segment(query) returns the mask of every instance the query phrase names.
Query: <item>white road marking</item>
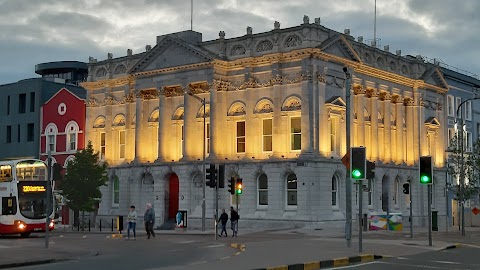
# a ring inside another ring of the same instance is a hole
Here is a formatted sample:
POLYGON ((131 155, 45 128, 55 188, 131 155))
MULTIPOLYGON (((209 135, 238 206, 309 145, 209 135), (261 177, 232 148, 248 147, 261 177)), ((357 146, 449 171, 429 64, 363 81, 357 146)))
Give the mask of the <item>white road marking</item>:
POLYGON ((218 244, 216 245, 204 246, 201 248, 213 248, 225 246, 224 244, 218 244))
POLYGON ((195 265, 204 264, 208 262, 209 261, 199 261, 197 262, 192 263, 189 265, 195 265))
POLYGON ((459 268, 452 268, 449 266, 442 267, 434 266, 423 265, 415 264, 399 264, 392 262, 380 261, 376 261, 376 263, 381 264, 397 265, 401 266, 405 266, 405 269, 407 269, 407 267, 421 268, 430 269, 440 269, 457 270, 463 270, 459 268))
POLYGON ((178 242, 180 244, 186 244, 196 242, 191 240, 190 241, 186 241, 178 242))
POLYGON ((345 269, 357 267, 371 264, 377 263, 376 261, 372 261, 372 262, 363 263, 346 266, 340 267, 335 267, 335 269, 345 269))
POLYGON ((443 261, 434 261, 434 262, 446 264, 462 264, 458 262, 443 261))
POLYGON ((220 258, 222 260, 229 259, 230 257, 231 256, 228 256, 220 258))

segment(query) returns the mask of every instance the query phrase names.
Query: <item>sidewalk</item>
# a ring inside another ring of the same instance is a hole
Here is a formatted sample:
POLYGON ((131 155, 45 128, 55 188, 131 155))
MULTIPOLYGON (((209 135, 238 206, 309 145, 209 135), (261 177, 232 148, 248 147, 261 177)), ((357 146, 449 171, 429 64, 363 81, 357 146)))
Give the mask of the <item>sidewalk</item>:
MULTIPOLYGON (((223 260, 203 265, 187 266, 177 269, 221 269, 227 267, 231 269, 254 269, 272 267, 280 265, 301 264, 311 261, 330 260, 341 257, 358 256, 358 232, 354 231, 351 242, 351 246, 347 247, 342 230, 338 228, 312 229, 302 228, 290 229, 264 230, 240 228, 240 234, 238 238, 229 238, 228 241, 238 242, 243 248, 239 248, 237 256, 233 256, 228 260, 223 260)), ((459 231, 454 228, 448 232, 432 232, 433 246, 428 246, 428 231, 420 228, 414 228, 414 239, 410 238, 410 234, 408 229, 401 232, 383 231, 371 231, 363 232, 363 254, 390 256, 402 256, 450 247, 457 243, 480 245, 480 228, 466 228, 466 237, 462 237, 459 231)), ((64 235, 72 234, 86 236, 90 234, 104 234, 106 238, 112 235, 111 231, 99 231, 98 229, 90 231, 73 231, 69 228, 59 228, 54 231, 48 250, 44 246, 44 241, 35 241, 27 242, 22 239, 0 239, 0 269, 81 258, 85 256, 94 256, 98 255, 97 251, 77 246, 67 245, 58 239, 64 235)), ((201 231, 201 230, 190 229, 185 231, 173 230, 155 230, 158 235, 214 235, 212 230, 201 231)), ((137 235, 144 236, 145 232, 138 230, 137 235)))

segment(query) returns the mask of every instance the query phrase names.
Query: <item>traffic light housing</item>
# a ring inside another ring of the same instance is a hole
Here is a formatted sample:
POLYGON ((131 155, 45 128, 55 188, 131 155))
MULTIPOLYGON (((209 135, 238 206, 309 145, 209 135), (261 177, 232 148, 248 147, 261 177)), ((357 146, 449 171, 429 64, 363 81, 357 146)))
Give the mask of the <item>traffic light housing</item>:
POLYGON ((209 168, 206 169, 206 186, 208 186, 211 188, 215 188, 216 186, 216 175, 217 171, 214 164, 210 164, 209 168))
POLYGON ((420 157, 419 175, 420 179, 419 179, 421 184, 433 184, 433 175, 432 160, 431 156, 424 156, 420 157))
POLYGON ((366 169, 367 173, 366 171, 366 178, 369 179, 374 179, 375 177, 375 172, 374 174, 375 168, 375 163, 367 160, 366 169))
POLYGON ((403 186, 403 193, 405 194, 409 194, 410 192, 410 183, 404 183, 403 186))
POLYGON ((242 195, 242 190, 243 186, 242 183, 243 179, 242 178, 238 178, 240 179, 237 179, 236 183, 235 187, 236 185, 236 194, 240 195, 241 193, 242 195))
POLYGON ((228 185, 229 189, 227 190, 231 193, 230 194, 234 195, 235 193, 235 188, 236 182, 235 184, 235 179, 236 178, 232 177, 229 179, 229 183, 228 185))
POLYGON ((218 173, 218 187, 220 188, 224 188, 225 186, 225 165, 223 164, 219 164, 218 173))
POLYGON ((366 148, 364 147, 352 147, 350 150, 350 159, 351 177, 355 180, 366 179, 366 148))

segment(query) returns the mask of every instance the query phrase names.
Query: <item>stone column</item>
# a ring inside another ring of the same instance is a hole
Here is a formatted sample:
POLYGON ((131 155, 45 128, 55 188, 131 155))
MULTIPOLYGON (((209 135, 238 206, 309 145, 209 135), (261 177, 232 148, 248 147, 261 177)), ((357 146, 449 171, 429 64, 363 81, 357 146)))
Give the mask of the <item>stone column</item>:
POLYGON ((184 95, 184 138, 182 150, 183 152, 183 156, 182 160, 193 160, 195 152, 194 151, 194 144, 202 143, 203 136, 200 132, 201 137, 196 136, 195 129, 195 122, 196 114, 198 106, 196 106, 199 101, 195 100, 186 93, 184 95))
POLYGON ((379 155, 379 149, 378 122, 378 93, 376 89, 372 89, 374 90, 370 92, 371 110, 371 134, 370 138, 371 138, 370 146, 371 150, 369 154, 369 158, 371 161, 375 161, 378 159, 379 155))
MULTIPOLYGON (((210 98, 210 116, 209 114, 210 122, 210 140, 209 159, 217 159, 217 151, 218 153, 217 146, 221 139, 220 137, 222 133, 220 129, 221 127, 218 120, 218 111, 219 107, 217 93, 217 89, 215 86, 211 86, 209 90, 210 98)), ((202 124, 203 126, 203 121, 202 124)))
POLYGON ((365 146, 365 118, 364 114, 365 106, 365 90, 362 86, 358 86, 354 88, 355 94, 356 103, 357 123, 357 131, 355 135, 357 139, 356 141, 356 145, 354 146, 365 146))
MULTIPOLYGON (((316 112, 318 115, 316 126, 319 137, 318 138, 318 149, 321 155, 325 157, 330 156, 330 147, 329 149, 330 141, 329 134, 328 121, 329 117, 328 112, 325 108, 326 81, 325 76, 327 69, 326 67, 321 70, 317 71, 317 84, 316 82, 317 90, 316 94, 317 98, 316 102, 317 104, 317 108, 316 112)), ((340 134, 345 134, 345 132, 340 132, 338 136, 345 137, 340 134)), ((339 122, 340 126, 342 124, 339 122)))
POLYGON ((302 156, 309 155, 313 154, 313 120, 313 109, 312 111, 313 103, 313 86, 311 70, 310 72, 309 70, 302 82, 302 87, 301 91, 302 95, 301 106, 301 151, 302 156))
POLYGON ((385 163, 389 163, 392 159, 392 151, 395 142, 392 142, 391 129, 391 108, 392 106, 390 94, 386 93, 382 95, 382 101, 384 121, 384 138, 383 145, 379 146, 383 148, 383 154, 384 152, 383 158, 385 163))
POLYGON ((423 125, 422 116, 423 106, 421 106, 422 101, 421 100, 421 95, 418 90, 418 89, 415 85, 413 88, 414 95, 413 102, 413 114, 414 122, 413 129, 414 135, 413 143, 414 141, 414 146, 413 146, 415 150, 413 154, 413 159, 412 164, 415 164, 419 159, 419 154, 421 153, 420 144, 421 146, 420 135, 422 133, 423 125))
MULTIPOLYGON (((134 157, 135 162, 140 162, 142 157, 141 156, 141 139, 143 136, 143 100, 142 95, 141 93, 137 95, 136 99, 135 110, 136 108, 135 129, 135 159, 134 157)), ((127 123, 130 119, 126 119, 127 123)))
POLYGON ((403 105, 403 98, 399 96, 396 96, 394 100, 396 112, 396 142, 395 153, 396 151, 396 156, 395 160, 397 164, 401 164, 404 160, 403 158, 404 154, 403 135, 403 117, 402 113, 403 105))
POLYGON ((282 99, 282 88, 281 83, 282 85, 282 78, 280 74, 276 77, 278 77, 273 86, 273 93, 272 98, 273 102, 272 133, 272 150, 273 152, 272 157, 277 158, 281 158, 282 154, 284 156, 283 141, 282 137, 285 131, 282 128, 282 124, 284 120, 281 115, 282 99))
POLYGON ((418 117, 415 117, 415 106, 414 108, 415 103, 413 99, 407 99, 406 102, 406 140, 406 160, 405 162, 409 165, 413 165, 417 154, 415 154, 418 150, 418 146, 415 142, 418 140, 418 136, 414 136, 419 133, 414 131, 417 130, 418 124, 418 117), (417 145, 417 147, 414 146, 417 145))
POLYGON ((166 141, 167 133, 168 125, 167 127, 168 117, 168 113, 166 107, 166 97, 164 93, 163 93, 159 95, 159 117, 158 142, 158 156, 156 162, 162 162, 166 161, 166 141))

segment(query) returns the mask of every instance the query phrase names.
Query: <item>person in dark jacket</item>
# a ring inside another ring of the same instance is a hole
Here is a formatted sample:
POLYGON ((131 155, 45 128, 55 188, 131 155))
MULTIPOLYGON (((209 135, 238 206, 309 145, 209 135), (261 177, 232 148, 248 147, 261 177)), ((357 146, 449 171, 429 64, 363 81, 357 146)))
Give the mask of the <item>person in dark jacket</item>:
POLYGON ((237 211, 235 211, 233 207, 230 207, 231 216, 230 214, 231 225, 232 233, 233 233, 232 237, 237 237, 238 225, 239 216, 237 211))
POLYGON ((228 215, 225 211, 225 209, 222 209, 222 213, 218 221, 221 222, 222 229, 220 235, 219 234, 220 238, 223 234, 224 231, 225 233, 226 238, 227 236, 226 225, 228 221, 228 215))
POLYGON ((146 210, 144 215, 144 219, 145 229, 147 233, 147 239, 150 239, 150 235, 154 236, 155 238, 155 234, 153 229, 155 217, 155 213, 152 207, 152 205, 151 203, 147 203, 146 206, 146 210))

